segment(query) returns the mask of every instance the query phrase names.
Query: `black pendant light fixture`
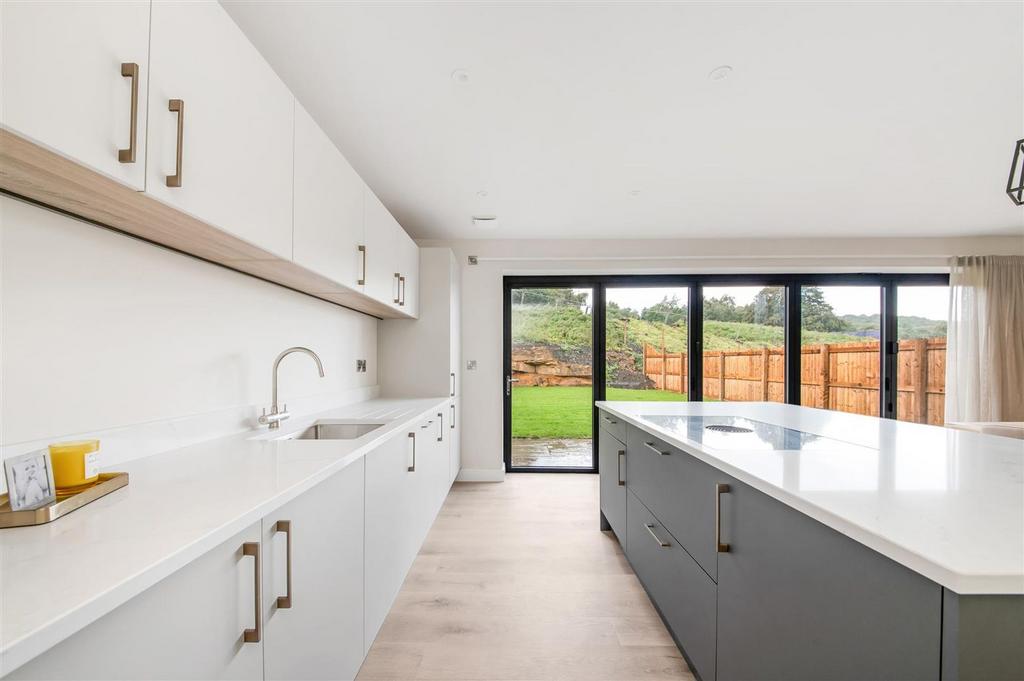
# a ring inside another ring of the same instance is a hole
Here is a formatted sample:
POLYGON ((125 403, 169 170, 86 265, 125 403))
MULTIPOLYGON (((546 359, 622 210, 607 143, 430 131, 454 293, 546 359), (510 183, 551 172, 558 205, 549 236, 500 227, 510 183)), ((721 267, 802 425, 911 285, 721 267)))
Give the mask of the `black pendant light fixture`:
POLYGON ((1006 192, 1015 205, 1019 206, 1024 205, 1024 139, 1016 141, 1012 163, 1008 179, 1006 192))

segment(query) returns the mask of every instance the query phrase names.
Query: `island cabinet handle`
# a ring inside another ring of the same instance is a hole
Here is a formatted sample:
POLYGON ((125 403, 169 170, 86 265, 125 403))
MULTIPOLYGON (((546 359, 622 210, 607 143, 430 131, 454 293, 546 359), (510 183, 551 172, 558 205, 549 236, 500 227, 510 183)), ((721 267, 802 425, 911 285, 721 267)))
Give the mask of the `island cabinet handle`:
POLYGON ((716 483, 715 528, 715 532, 717 548, 717 553, 725 553, 730 552, 730 544, 721 542, 721 494, 730 492, 730 485, 723 483, 716 483))
POLYGON ((358 250, 361 255, 361 277, 357 281, 357 285, 365 285, 366 281, 366 264, 367 250, 365 245, 359 245, 358 250))
POLYGON ((650 449, 654 452, 662 456, 669 456, 671 452, 667 451, 663 451, 659 449, 655 446, 653 442, 644 442, 645 446, 650 449))
POLYGON ((412 441, 412 463, 407 469, 408 472, 415 472, 416 468, 416 437, 415 432, 409 432, 408 436, 412 441))
POLYGON ((136 142, 137 134, 138 112, 139 67, 137 63, 121 63, 121 75, 131 79, 130 118, 130 137, 128 149, 118 149, 118 159, 120 163, 136 163, 136 142))
POLYGON ((618 421, 614 420, 607 416, 602 416, 603 420, 610 424, 614 424, 612 425, 618 424, 618 421))
POLYGON ((624 458, 626 454, 626 450, 618 450, 618 486, 625 486, 625 481, 623 477, 622 468, 622 463, 624 458))
POLYGON ((242 546, 243 555, 254 557, 254 628, 248 628, 243 631, 243 639, 244 643, 260 643, 262 636, 262 572, 260 546, 259 542, 245 542, 242 546))
POLYGON ((281 532, 286 534, 286 596, 277 596, 277 607, 280 609, 288 609, 292 607, 292 539, 291 522, 288 520, 278 520, 275 525, 275 532, 281 532))
POLYGON ((654 539, 658 544, 662 548, 670 547, 672 545, 670 543, 659 538, 654 531, 655 525, 649 523, 645 523, 645 527, 649 533, 654 539))
POLYGON ((177 113, 177 125, 176 158, 175 174, 166 176, 166 185, 169 187, 182 187, 183 136, 184 114, 184 102, 180 99, 169 99, 168 111, 177 113))

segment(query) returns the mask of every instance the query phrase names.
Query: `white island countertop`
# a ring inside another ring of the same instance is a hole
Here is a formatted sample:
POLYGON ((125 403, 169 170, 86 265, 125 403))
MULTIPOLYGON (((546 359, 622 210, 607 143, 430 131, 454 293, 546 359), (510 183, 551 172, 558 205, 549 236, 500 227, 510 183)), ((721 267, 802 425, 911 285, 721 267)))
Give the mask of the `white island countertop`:
POLYGON ((117 465, 116 470, 130 472, 129 485, 47 525, 0 530, 0 677, 99 618, 358 459, 444 403, 448 398, 426 399, 376 399, 286 421, 276 433, 250 431, 117 465), (317 419, 354 419, 385 425, 356 440, 273 440, 303 429, 317 419))
POLYGON ((597 402, 599 407, 687 452, 693 456, 959 594, 1024 594, 1024 440, 775 403, 597 402), (813 434, 813 445, 798 449, 770 449, 768 439, 749 434, 735 448, 687 426, 688 419, 664 419, 657 416, 733 416, 813 434))

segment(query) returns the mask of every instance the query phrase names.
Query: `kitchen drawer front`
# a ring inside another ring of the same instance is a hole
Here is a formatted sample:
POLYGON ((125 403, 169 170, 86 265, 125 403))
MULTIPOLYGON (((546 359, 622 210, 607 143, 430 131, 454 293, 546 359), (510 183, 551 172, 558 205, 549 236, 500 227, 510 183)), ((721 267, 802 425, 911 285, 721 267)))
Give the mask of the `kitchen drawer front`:
POLYGON ((603 410, 599 410, 599 420, 600 426, 603 431, 608 433, 625 445, 627 436, 627 424, 617 416, 603 410))
POLYGON ((704 681, 713 681, 716 677, 716 611, 717 589, 716 585, 651 512, 631 493, 627 493, 627 555, 636 573, 692 666, 704 681))
POLYGON ((603 429, 599 434, 599 441, 600 509, 608 523, 622 545, 625 545, 627 515, 626 506, 626 487, 623 483, 625 479, 625 445, 610 435, 603 429))
POLYGON ((727 479, 724 475, 685 452, 635 427, 630 427, 627 440, 627 484, 647 507, 651 509, 712 579, 717 579, 716 522, 716 484, 727 479))

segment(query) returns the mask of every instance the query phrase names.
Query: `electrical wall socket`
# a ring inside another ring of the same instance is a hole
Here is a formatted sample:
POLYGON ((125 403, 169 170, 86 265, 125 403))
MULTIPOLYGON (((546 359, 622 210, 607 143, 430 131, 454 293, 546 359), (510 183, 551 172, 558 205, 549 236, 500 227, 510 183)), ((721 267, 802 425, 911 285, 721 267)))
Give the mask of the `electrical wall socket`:
POLYGON ((365 373, 367 370, 367 360, 363 359, 357 359, 356 365, 356 369, 357 373, 365 373))
POLYGON ((468 371, 472 371, 476 370, 477 366, 477 361, 475 360, 468 360, 466 364, 466 368, 468 371))

